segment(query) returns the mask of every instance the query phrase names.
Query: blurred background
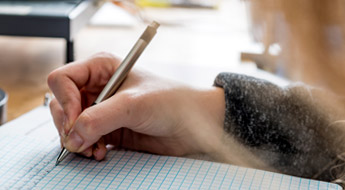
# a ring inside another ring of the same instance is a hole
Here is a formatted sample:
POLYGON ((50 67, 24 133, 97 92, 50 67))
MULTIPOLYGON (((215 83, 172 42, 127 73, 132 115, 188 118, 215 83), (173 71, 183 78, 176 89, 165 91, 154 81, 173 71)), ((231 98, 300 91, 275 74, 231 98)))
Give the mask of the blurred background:
MULTIPOLYGON (((100 51, 111 52, 123 58, 129 51, 150 21, 157 20, 161 25, 156 36, 137 62, 136 67, 140 67, 161 75, 188 83, 203 86, 211 86, 217 73, 224 71, 230 71, 240 63, 240 53, 242 48, 249 44, 250 40, 248 34, 248 21, 244 3, 237 0, 207 1, 191 1, 144 0, 135 2, 125 1, 109 1, 99 2, 98 9, 85 26, 78 31, 74 39, 74 55, 76 60, 84 59, 100 51)), ((66 39, 60 38, 0 35, 0 88, 4 89, 9 95, 8 110, 8 120, 12 120, 35 107, 43 104, 44 94, 49 91, 46 83, 47 75, 53 70, 64 65, 66 58, 66 39)), ((30 14, 31 8, 35 8, 36 14, 52 14, 45 6, 43 13, 37 7, 37 2, 43 5, 49 1, 32 1, 35 6, 22 1, 3 1, 0 7, 0 13, 6 15, 26 11, 26 16, 30 14)), ((63 0, 55 3, 71 3, 63 0)))
POLYGON ((239 72, 270 79, 280 84, 285 84, 289 81, 300 81, 316 86, 325 88, 341 95, 345 94, 344 81, 344 27, 344 4, 342 0, 336 0, 331 2, 319 0, 291 0, 287 2, 282 0, 136 0, 115 0, 111 1, 93 0, 34 0, 16 1, 0 1, 0 87, 9 94, 8 111, 8 120, 11 120, 36 107, 43 104, 44 94, 49 92, 46 81, 48 74, 54 69, 63 66, 67 61, 84 59, 100 51, 110 52, 123 58, 129 51, 150 21, 158 21, 161 25, 156 36, 137 62, 136 66, 172 79, 201 87, 212 85, 214 79, 219 72, 239 72))

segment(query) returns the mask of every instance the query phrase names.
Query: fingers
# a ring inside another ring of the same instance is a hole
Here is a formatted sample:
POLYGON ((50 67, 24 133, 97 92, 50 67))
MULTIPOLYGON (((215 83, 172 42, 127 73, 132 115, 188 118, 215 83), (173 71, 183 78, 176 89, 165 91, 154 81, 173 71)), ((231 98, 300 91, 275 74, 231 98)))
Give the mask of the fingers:
POLYGON ((64 129, 65 121, 65 116, 64 112, 62 108, 56 99, 54 98, 50 103, 50 110, 53 117, 54 124, 58 131, 60 136, 65 136, 66 134, 64 129))
MULTIPOLYGON (((88 108, 82 112, 76 121, 70 133, 66 138, 64 144, 67 149, 73 152, 82 152, 95 143, 103 136, 112 132, 122 127, 126 127, 130 128, 136 126, 136 122, 141 123, 140 119, 137 115, 133 109, 136 103, 132 99, 125 95, 119 93, 108 99, 94 106, 88 108)), ((102 156, 103 152, 99 152, 101 158, 102 156)), ((103 151, 102 147, 99 151, 103 151)))
MULTIPOLYGON (((78 86, 75 83, 69 76, 70 75, 66 74, 66 69, 67 71, 71 68, 69 67, 64 67, 64 68, 56 70, 49 75, 48 80, 48 84, 53 93, 60 105, 63 111, 67 118, 66 119, 67 124, 70 126, 80 113, 81 111, 81 98, 78 86)), ((85 79, 88 76, 84 76, 85 79)))
POLYGON ((94 146, 93 152, 92 153, 95 159, 98 160, 103 160, 107 152, 107 151, 103 138, 101 138, 94 146))
POLYGON ((103 138, 101 138, 97 143, 91 146, 84 151, 80 153, 82 155, 86 157, 92 157, 93 155, 93 158, 99 161, 104 159, 105 155, 106 155, 107 151, 103 138))
POLYGON ((81 103, 81 98, 80 89, 84 88, 95 92, 99 92, 109 79, 115 70, 119 62, 119 60, 109 54, 99 54, 89 59, 69 64, 54 71, 48 76, 48 84, 62 108, 67 118, 66 119, 68 126, 71 126, 82 110, 81 103))

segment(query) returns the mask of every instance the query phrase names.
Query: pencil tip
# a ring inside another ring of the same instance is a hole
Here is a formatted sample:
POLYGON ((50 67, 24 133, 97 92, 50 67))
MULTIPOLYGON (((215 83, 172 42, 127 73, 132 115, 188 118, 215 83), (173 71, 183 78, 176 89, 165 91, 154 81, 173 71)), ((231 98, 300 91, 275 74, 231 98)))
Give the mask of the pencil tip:
POLYGON ((63 161, 63 160, 69 153, 67 149, 63 148, 60 153, 57 159, 55 166, 59 165, 60 162, 63 161))

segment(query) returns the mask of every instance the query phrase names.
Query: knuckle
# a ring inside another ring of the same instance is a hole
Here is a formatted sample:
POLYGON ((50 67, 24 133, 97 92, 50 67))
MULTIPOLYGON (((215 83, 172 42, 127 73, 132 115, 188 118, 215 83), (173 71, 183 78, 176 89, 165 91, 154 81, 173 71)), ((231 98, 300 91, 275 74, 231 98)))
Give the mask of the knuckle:
POLYGON ((51 89, 55 86, 56 86, 59 81, 63 76, 64 70, 65 70, 64 68, 66 67, 63 67, 56 69, 49 74, 47 78, 47 81, 48 85, 50 88, 51 89))
POLYGON ((108 52, 100 52, 96 54, 93 56, 93 58, 98 59, 107 60, 111 60, 115 59, 115 56, 112 54, 108 52))
POLYGON ((110 63, 110 65, 113 65, 115 62, 115 66, 116 65, 120 62, 118 56, 117 58, 114 54, 107 52, 98 52, 100 53, 96 53, 93 57, 92 55, 92 59, 97 60, 103 62, 110 63))
POLYGON ((111 53, 103 51, 96 53, 95 56, 100 57, 112 57, 113 55, 111 53))
POLYGON ((58 71, 54 70, 56 71, 52 71, 48 76, 48 80, 47 78, 48 84, 48 85, 52 90, 52 88, 57 82, 59 73, 58 75, 58 71))

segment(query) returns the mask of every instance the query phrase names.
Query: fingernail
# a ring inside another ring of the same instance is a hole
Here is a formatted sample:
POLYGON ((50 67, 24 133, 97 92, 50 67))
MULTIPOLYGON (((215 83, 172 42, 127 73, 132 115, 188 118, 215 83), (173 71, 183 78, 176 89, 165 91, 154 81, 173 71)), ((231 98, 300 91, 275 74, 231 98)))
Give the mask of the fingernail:
POLYGON ((73 152, 77 152, 78 150, 82 145, 84 141, 83 140, 75 131, 73 131, 67 136, 66 140, 65 144, 64 142, 66 148, 71 151, 73 152))

